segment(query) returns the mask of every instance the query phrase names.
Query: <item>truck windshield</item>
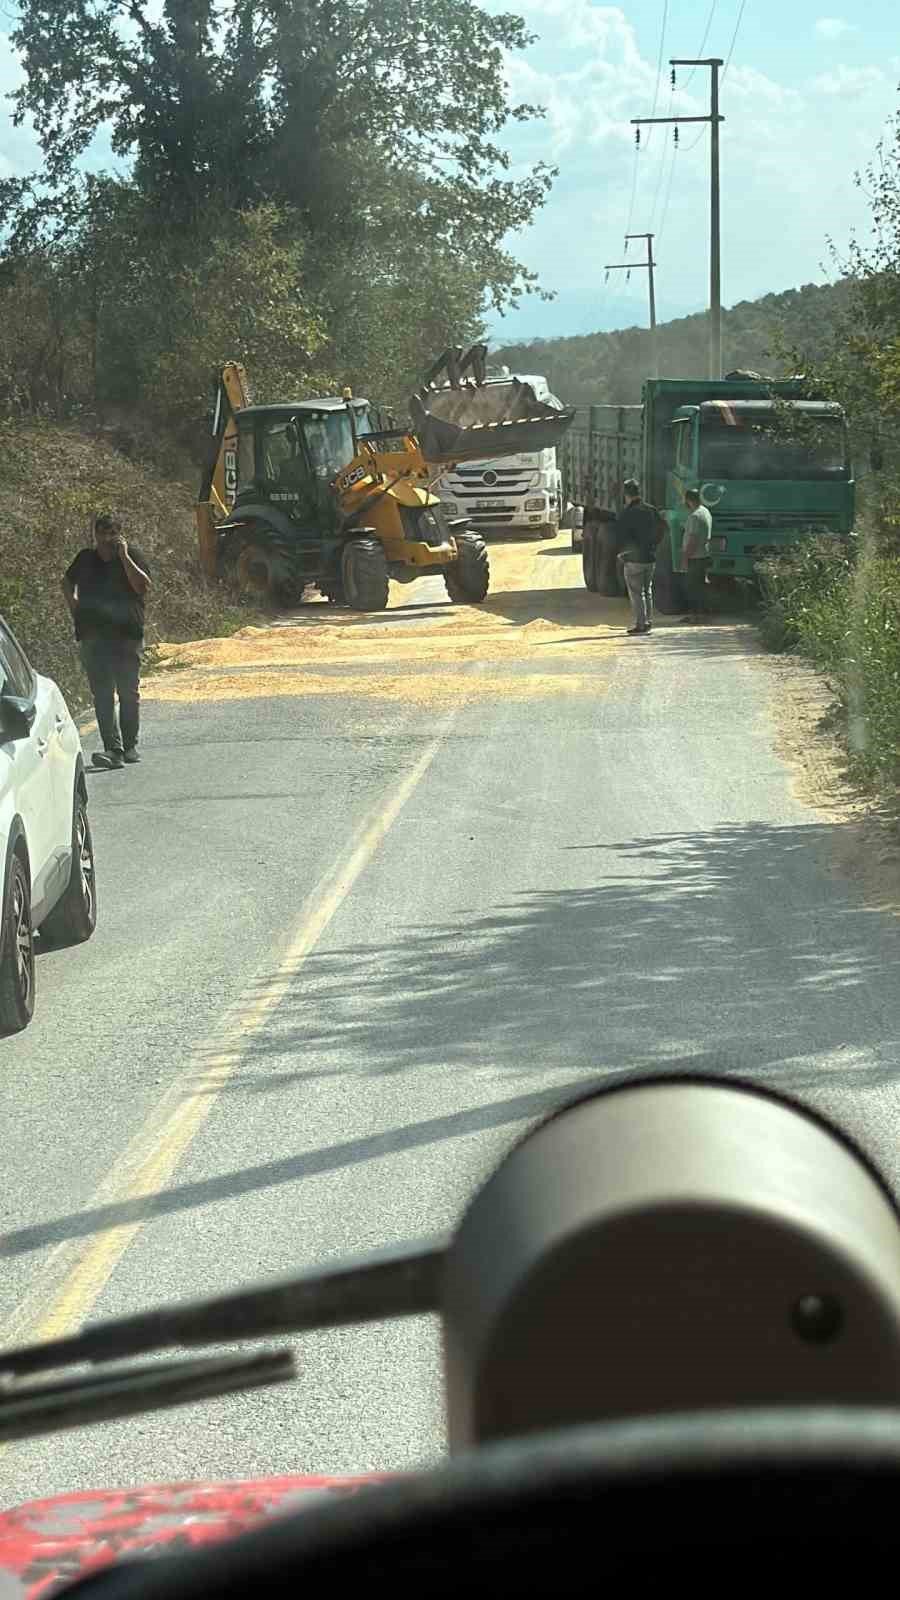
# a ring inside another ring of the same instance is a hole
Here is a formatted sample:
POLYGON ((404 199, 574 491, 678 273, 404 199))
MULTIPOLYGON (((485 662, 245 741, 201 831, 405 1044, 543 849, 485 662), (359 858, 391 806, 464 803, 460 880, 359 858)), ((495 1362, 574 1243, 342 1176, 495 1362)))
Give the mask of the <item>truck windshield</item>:
POLYGON ((845 431, 842 415, 800 412, 794 426, 790 416, 770 410, 736 406, 717 405, 701 411, 700 470, 703 478, 766 480, 821 480, 848 479, 850 474, 845 431))

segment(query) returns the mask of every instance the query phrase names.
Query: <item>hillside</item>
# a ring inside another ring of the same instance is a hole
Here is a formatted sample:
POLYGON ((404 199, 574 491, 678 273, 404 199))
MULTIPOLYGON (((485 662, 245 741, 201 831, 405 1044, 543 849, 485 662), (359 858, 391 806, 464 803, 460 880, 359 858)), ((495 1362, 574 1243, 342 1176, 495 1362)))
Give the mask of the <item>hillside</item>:
POLYGON ((227 590, 204 580, 197 562, 192 503, 197 490, 167 478, 152 467, 130 459, 103 440, 70 426, 0 424, 0 609, 19 636, 37 669, 56 678, 73 706, 87 703, 88 695, 60 586, 61 575, 78 550, 90 542, 93 512, 111 508, 122 516, 127 538, 142 550, 151 566, 154 587, 148 602, 148 647, 158 639, 181 640, 229 632, 250 618, 227 590))
MULTIPOLYGON (((650 373, 650 337, 647 329, 635 327, 619 331, 509 345, 492 352, 492 361, 508 365, 513 371, 545 374, 553 391, 566 403, 639 402, 641 382, 650 373)), ((776 373, 785 369, 775 354, 779 343, 802 349, 810 360, 820 356, 849 300, 850 284, 843 282, 833 285, 811 285, 740 303, 723 312, 723 371, 739 367, 776 373)), ((708 369, 708 317, 702 313, 659 324, 660 375, 674 377, 704 376, 708 369)))

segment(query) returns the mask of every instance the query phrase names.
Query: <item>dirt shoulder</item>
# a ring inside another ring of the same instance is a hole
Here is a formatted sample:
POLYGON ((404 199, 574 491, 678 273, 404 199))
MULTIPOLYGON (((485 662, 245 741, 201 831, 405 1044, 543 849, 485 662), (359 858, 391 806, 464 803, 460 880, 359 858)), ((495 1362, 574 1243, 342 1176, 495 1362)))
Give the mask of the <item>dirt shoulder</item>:
POLYGON ((880 801, 864 794, 850 781, 834 698, 825 677, 800 659, 753 652, 753 666, 769 678, 776 751, 790 768, 795 797, 839 825, 833 836, 834 870, 857 885, 871 909, 887 911, 900 917, 900 803, 880 801))

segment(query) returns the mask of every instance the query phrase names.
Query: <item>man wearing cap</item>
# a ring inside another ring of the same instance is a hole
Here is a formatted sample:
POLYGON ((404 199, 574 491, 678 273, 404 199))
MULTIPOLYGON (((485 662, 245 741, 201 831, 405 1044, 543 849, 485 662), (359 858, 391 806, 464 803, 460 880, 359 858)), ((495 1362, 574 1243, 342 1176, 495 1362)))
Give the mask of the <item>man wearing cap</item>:
POLYGON ((150 587, 149 565, 140 551, 125 540, 120 522, 108 514, 98 514, 94 522, 94 547, 82 549, 67 569, 62 580, 63 593, 75 626, 75 635, 92 694, 98 726, 104 749, 91 758, 96 768, 115 769, 139 761, 140 667, 143 647, 145 595, 150 587))
POLYGON ((632 605, 634 616, 633 626, 627 630, 630 635, 649 634, 652 626, 653 577, 658 546, 668 527, 657 509, 642 499, 640 486, 633 478, 623 484, 624 508, 617 521, 615 530, 618 559, 622 562, 625 582, 632 605))

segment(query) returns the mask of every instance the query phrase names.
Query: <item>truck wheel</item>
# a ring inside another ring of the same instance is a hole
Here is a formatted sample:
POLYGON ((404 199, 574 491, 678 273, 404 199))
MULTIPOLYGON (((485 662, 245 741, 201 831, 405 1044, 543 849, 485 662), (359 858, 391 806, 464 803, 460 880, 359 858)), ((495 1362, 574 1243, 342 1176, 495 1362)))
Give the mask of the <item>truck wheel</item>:
POLYGON ((583 549, 583 530, 577 527, 574 520, 571 527, 571 548, 574 554, 583 549))
POLYGON ((673 570, 671 543, 667 536, 659 547, 653 580, 654 607, 661 615, 673 615, 684 608, 680 575, 673 570))
POLYGON ((69 882, 62 897, 39 927, 42 943, 60 947, 76 945, 89 939, 95 930, 97 917, 97 895, 93 846, 85 798, 76 792, 74 809, 72 843, 72 861, 69 882))
POLYGON ((3 916, 3 953, 0 959, 0 1035, 14 1034, 25 1028, 33 1016, 35 991, 35 968, 29 871, 19 854, 13 854, 10 864, 3 916))
POLYGON ((582 569, 584 582, 586 589, 593 593, 599 592, 599 580, 597 570, 597 560, 596 539, 590 535, 584 535, 582 541, 582 569))
POLYGON ((478 535, 469 532, 455 535, 457 550, 457 559, 443 568, 445 586, 451 600, 458 603, 478 603, 484 600, 488 592, 490 574, 488 552, 484 540, 478 535))
POLYGON ((554 539, 558 536, 559 530, 559 526, 558 521, 552 521, 541 526, 538 530, 537 536, 543 540, 554 539))
POLYGON ((342 554, 342 576, 344 593, 347 605, 352 609, 364 612, 376 612, 386 610, 389 594, 389 579, 387 562, 383 547, 376 538, 352 538, 345 544, 342 554))

